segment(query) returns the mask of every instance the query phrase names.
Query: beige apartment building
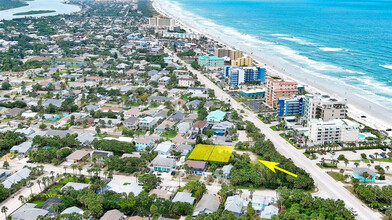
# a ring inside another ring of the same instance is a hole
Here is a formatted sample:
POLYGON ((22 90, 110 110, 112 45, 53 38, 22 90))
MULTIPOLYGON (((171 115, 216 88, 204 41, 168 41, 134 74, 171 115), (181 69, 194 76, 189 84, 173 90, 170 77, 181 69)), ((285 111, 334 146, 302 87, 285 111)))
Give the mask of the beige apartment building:
POLYGON ((268 77, 266 81, 266 101, 265 99, 266 104, 270 106, 270 107, 277 108, 278 100, 280 97, 290 98, 297 94, 298 92, 297 83, 295 82, 289 82, 273 79, 275 78, 268 77))

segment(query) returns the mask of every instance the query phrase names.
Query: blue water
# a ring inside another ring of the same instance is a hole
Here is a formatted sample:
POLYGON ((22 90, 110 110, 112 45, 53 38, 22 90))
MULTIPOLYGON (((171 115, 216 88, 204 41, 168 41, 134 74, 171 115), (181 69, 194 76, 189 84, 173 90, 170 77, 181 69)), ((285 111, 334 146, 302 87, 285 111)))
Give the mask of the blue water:
POLYGON ((183 10, 181 13, 196 21, 200 25, 216 29, 219 33, 239 32, 249 38, 237 41, 238 45, 245 45, 259 52, 263 58, 274 57, 279 57, 281 62, 301 69, 304 73, 330 80, 335 80, 336 85, 344 87, 345 93, 354 93, 365 99, 382 105, 392 109, 392 0, 378 0, 372 1, 362 0, 273 0, 235 1, 231 0, 159 0, 176 5, 177 10, 183 10))

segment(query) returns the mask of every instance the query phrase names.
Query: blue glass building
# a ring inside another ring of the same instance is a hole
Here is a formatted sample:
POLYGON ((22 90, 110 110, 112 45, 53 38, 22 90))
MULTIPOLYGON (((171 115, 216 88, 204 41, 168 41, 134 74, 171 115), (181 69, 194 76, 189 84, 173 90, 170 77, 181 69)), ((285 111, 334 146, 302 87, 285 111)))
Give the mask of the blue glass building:
POLYGON ((301 96, 300 97, 296 97, 296 96, 292 99, 286 99, 283 97, 279 98, 278 101, 278 109, 277 107, 278 114, 281 118, 283 116, 300 115, 304 115, 305 105, 305 98, 301 96))

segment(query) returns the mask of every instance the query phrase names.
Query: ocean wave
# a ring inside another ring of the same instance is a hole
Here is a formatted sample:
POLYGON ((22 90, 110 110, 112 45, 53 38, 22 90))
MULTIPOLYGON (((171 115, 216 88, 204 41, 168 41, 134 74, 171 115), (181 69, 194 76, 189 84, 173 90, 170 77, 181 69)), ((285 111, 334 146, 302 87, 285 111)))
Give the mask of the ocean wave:
POLYGON ((286 34, 282 34, 276 33, 278 34, 271 34, 269 35, 274 36, 287 37, 291 35, 286 34))
POLYGON ((389 65, 378 65, 380 66, 387 69, 392 69, 392 64, 387 64, 389 65))
POLYGON ((306 40, 294 37, 279 37, 277 38, 281 39, 297 43, 303 45, 317 45, 317 44, 310 42, 306 41, 306 40))
POLYGON ((344 50, 341 48, 336 48, 324 47, 320 47, 319 50, 330 52, 336 52, 344 50))

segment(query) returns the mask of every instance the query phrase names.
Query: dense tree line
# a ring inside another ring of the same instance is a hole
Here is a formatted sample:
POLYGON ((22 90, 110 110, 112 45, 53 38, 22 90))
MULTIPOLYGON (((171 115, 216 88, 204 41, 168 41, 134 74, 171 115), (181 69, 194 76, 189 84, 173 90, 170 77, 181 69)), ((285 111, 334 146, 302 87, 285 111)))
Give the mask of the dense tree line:
POLYGON ((188 182, 185 186, 178 189, 178 191, 182 192, 183 190, 187 191, 192 194, 192 196, 196 198, 196 200, 200 200, 202 196, 206 191, 206 186, 203 182, 197 181, 190 181, 192 182, 188 182))
POLYGON ((48 146, 51 148, 55 148, 59 149, 65 147, 73 148, 78 147, 79 147, 79 141, 76 139, 77 135, 78 134, 67 134, 66 136, 62 138, 58 136, 51 137, 39 136, 35 136, 33 139, 33 145, 37 145, 38 148, 46 147, 48 146))
POLYGON ((314 182, 308 173, 294 165, 294 163, 277 152, 273 144, 270 140, 265 140, 265 135, 260 133, 259 129, 255 127, 253 123, 247 121, 246 128, 247 135, 251 137, 255 140, 254 146, 249 146, 248 150, 250 150, 260 156, 263 160, 276 162, 280 163, 279 167, 299 175, 297 178, 282 172, 273 172, 268 168, 261 164, 251 164, 246 161, 239 161, 235 163, 231 173, 232 177, 230 180, 233 185, 259 188, 260 187, 275 189, 281 186, 285 186, 289 188, 311 190, 314 186, 314 182))
POLYGON ((131 153, 135 151, 135 147, 133 143, 122 142, 115 140, 94 140, 93 143, 94 148, 96 149, 108 151, 112 151, 115 155, 121 155, 124 153, 131 153))
POLYGON ((299 219, 344 219, 348 220, 350 219, 354 220, 355 219, 349 210, 345 208, 345 203, 341 200, 326 199, 318 197, 313 197, 310 193, 295 189, 294 190, 290 190, 284 187, 279 189, 281 199, 279 201, 282 211, 277 215, 272 217, 273 220, 282 219, 290 220, 299 219))
POLYGON ((29 154, 29 158, 35 162, 42 163, 52 163, 56 165, 60 164, 65 158, 73 152, 72 148, 65 147, 60 149, 54 148, 39 148, 35 151, 30 151, 29 154))
POLYGON ((0 105, 1 107, 12 108, 24 108, 28 105, 25 102, 21 101, 15 101, 13 102, 9 102, 5 103, 1 102, 0 105))
POLYGON ((16 133, 11 131, 7 131, 3 133, 0 133, 0 156, 4 156, 3 155, 8 153, 13 146, 18 145, 26 141, 27 139, 24 135, 20 133, 16 133))
POLYGON ((360 199, 373 208, 380 208, 385 206, 386 205, 391 205, 392 203, 392 186, 390 185, 381 187, 377 186, 358 184, 354 184, 354 192, 357 194, 360 199))

